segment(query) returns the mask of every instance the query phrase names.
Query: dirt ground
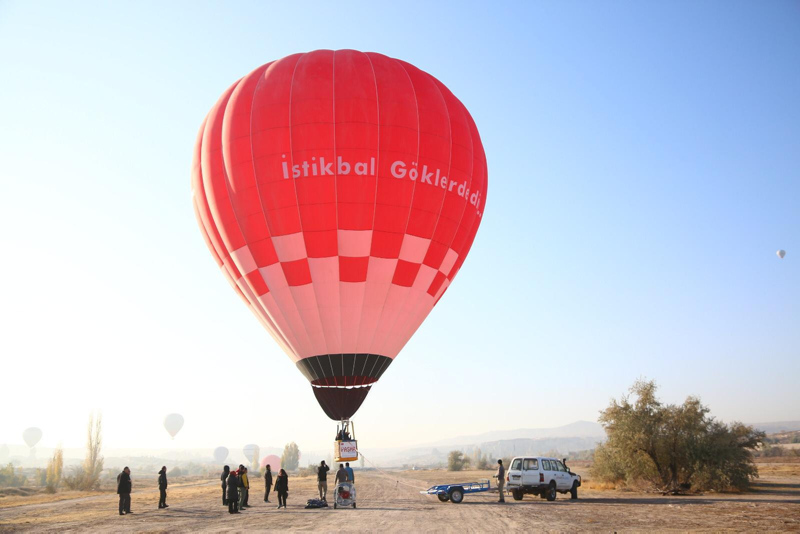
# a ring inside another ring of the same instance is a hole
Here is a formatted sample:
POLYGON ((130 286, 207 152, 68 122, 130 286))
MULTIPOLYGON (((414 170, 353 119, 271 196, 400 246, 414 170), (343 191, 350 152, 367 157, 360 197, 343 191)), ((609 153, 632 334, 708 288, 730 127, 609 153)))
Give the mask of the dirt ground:
POLYGON ((44 495, 0 498, 0 531, 60 532, 71 531, 116 532, 173 532, 281 530, 431 531, 654 531, 674 530, 737 531, 800 531, 800 470, 797 464, 772 463, 760 466, 762 475, 752 492, 674 497, 616 490, 581 489, 577 502, 560 493, 555 503, 528 496, 518 503, 508 496, 506 504, 497 504, 497 493, 468 494, 462 504, 440 503, 435 497, 421 496, 418 491, 436 483, 467 481, 490 477, 491 473, 474 471, 454 473, 439 470, 372 472, 357 472, 358 509, 304 509, 306 500, 316 496, 316 481, 311 478, 290 478, 289 507, 278 511, 273 495, 270 504, 263 503, 263 485, 256 481, 250 498, 251 508, 238 515, 229 515, 221 500, 221 490, 217 481, 195 481, 171 485, 168 494, 169 509, 158 511, 155 480, 134 480, 132 515, 120 517, 117 512, 117 495, 108 493, 91 495, 62 493, 50 497, 50 503, 44 495))

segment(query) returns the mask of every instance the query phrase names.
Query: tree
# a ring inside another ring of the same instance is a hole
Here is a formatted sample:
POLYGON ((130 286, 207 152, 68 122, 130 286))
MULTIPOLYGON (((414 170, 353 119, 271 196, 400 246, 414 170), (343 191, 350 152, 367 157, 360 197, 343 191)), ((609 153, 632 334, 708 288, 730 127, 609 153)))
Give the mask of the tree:
POLYGON ((293 443, 286 444, 281 459, 281 464, 282 468, 288 471, 294 471, 299 467, 300 451, 296 443, 292 442, 293 443))
POLYGON ((456 450, 449 452, 448 459, 448 470, 453 471, 460 471, 465 469, 469 467, 471 462, 469 457, 465 456, 463 452, 456 450))
POLYGON ((60 485, 62 476, 63 466, 63 449, 59 446, 55 451, 53 457, 48 462, 46 473, 46 493, 55 493, 60 485))
POLYGON ((259 462, 260 450, 257 446, 253 452, 253 456, 251 460, 251 466, 252 470, 254 473, 258 473, 260 467, 259 462))
POLYGON ((689 396, 682 405, 663 405, 656 397, 657 386, 654 381, 638 380, 629 390, 634 400, 627 396, 612 401, 608 408, 602 411, 599 420, 604 427, 608 437, 607 441, 596 449, 592 474, 600 480, 629 482, 644 481, 663 491, 675 492, 689 490, 745 488, 757 474, 752 452, 763 442, 765 434, 740 423, 726 425, 715 420, 697 397, 689 396))
POLYGON ((87 448, 86 457, 82 466, 75 468, 72 476, 64 477, 64 482, 70 489, 74 489, 87 491, 99 487, 100 479, 103 469, 103 458, 100 454, 102 445, 102 416, 91 414, 88 427, 87 448))

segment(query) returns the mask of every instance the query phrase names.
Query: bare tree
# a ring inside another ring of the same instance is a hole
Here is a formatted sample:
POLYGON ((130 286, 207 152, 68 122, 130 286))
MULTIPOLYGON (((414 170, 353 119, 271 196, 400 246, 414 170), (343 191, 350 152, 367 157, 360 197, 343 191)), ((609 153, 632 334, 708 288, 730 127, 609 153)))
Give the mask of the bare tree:
POLYGON ((86 457, 82 466, 75 468, 73 476, 64 477, 64 482, 70 489, 87 490, 95 489, 99 487, 100 479, 103 469, 103 464, 104 460, 101 455, 102 441, 102 417, 99 413, 96 415, 91 413, 87 431, 87 444, 86 457))

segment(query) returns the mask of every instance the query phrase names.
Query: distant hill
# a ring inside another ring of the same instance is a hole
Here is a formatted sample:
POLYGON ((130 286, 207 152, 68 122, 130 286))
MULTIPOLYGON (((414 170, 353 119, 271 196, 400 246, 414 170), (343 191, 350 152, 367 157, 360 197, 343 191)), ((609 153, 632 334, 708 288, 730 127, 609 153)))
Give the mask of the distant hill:
POLYGON ((800 421, 783 421, 781 422, 754 423, 750 424, 757 429, 765 432, 768 434, 796 431, 800 430, 800 421))
POLYGON ((466 445, 507 440, 525 439, 532 440, 540 440, 546 438, 596 438, 605 439, 605 432, 602 426, 596 422, 579 421, 562 426, 551 428, 534 428, 492 431, 480 434, 454 437, 419 446, 440 447, 458 445, 466 445))

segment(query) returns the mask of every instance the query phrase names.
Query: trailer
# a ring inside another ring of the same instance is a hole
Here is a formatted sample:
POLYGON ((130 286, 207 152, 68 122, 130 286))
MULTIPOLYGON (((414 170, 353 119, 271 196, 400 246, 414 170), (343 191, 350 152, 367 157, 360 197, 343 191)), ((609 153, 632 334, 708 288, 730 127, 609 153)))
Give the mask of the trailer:
POLYGON ((465 494, 473 493, 486 492, 490 491, 490 484, 488 478, 477 482, 446 484, 433 486, 425 491, 420 491, 421 494, 436 495, 441 502, 445 502, 449 501, 455 504, 462 503, 465 494))

